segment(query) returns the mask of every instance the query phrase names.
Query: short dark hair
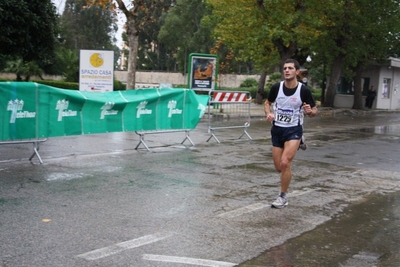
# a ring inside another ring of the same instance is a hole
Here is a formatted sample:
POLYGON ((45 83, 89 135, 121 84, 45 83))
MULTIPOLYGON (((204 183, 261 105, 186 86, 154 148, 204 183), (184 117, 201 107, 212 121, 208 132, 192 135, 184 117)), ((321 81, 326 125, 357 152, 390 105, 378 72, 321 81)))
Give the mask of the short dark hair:
POLYGON ((293 63, 295 67, 296 70, 299 70, 300 69, 300 65, 298 61, 294 59, 290 58, 285 60, 284 64, 289 63, 293 63))

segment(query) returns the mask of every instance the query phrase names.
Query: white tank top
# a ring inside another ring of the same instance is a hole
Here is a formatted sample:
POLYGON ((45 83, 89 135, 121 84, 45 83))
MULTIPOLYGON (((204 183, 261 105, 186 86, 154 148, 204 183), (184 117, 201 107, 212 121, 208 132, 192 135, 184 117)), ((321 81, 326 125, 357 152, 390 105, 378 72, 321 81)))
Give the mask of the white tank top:
POLYGON ((301 96, 300 93, 302 84, 299 82, 295 92, 292 96, 286 96, 283 91, 283 80, 280 85, 277 97, 274 103, 274 114, 275 118, 274 121, 274 125, 282 127, 291 127, 301 125, 303 124, 304 113, 303 113, 301 96))

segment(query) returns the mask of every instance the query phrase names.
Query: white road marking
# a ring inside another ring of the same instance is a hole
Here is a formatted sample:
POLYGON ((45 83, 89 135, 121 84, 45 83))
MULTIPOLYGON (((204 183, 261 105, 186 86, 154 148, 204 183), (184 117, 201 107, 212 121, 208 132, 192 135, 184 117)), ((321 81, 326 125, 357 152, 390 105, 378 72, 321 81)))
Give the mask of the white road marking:
POLYGON ((218 215, 218 217, 228 218, 232 218, 240 216, 246 213, 248 213, 261 209, 268 207, 270 207, 270 204, 262 203, 255 203, 241 208, 224 213, 218 215))
POLYGON ((158 234, 149 235, 119 243, 106 247, 87 252, 76 256, 89 261, 95 260, 119 253, 125 250, 134 248, 138 247, 159 241, 172 236, 172 233, 156 233, 158 234))
POLYGON ((238 264, 228 262, 218 261, 209 260, 192 258, 183 257, 167 256, 162 255, 144 254, 143 257, 144 260, 157 261, 162 262, 179 263, 188 264, 200 266, 217 267, 232 267, 237 265, 238 264))
MULTIPOLYGON (((89 261, 95 260, 113 255, 121 252, 125 250, 135 248, 162 240, 173 235, 172 233, 156 233, 158 234, 149 235, 119 243, 106 247, 84 253, 76 256, 89 261)), ((180 257, 168 256, 145 254, 142 259, 155 261, 170 262, 183 263, 201 266, 220 267, 227 267, 234 266, 237 264, 226 262, 222 262, 209 260, 180 257)), ((234 210, 217 215, 218 217, 229 218, 234 218, 261 209, 270 207, 270 204, 266 203, 256 203, 234 210)), ((293 197, 313 192, 319 189, 318 188, 294 191, 289 195, 293 197)))
MULTIPOLYGON (((229 218, 233 218, 258 210, 265 208, 269 208, 271 204, 267 203, 256 203, 240 208, 224 213, 217 215, 217 217, 229 218)), ((320 189, 321 188, 317 188, 309 189, 308 188, 304 190, 294 190, 293 192, 289 193, 289 197, 295 197, 310 193, 314 191, 316 191, 320 189)))
POLYGON ((316 191, 320 189, 321 188, 315 188, 311 189, 305 188, 302 190, 295 190, 291 192, 290 192, 288 196, 290 197, 294 197, 299 196, 310 193, 314 191, 316 191))

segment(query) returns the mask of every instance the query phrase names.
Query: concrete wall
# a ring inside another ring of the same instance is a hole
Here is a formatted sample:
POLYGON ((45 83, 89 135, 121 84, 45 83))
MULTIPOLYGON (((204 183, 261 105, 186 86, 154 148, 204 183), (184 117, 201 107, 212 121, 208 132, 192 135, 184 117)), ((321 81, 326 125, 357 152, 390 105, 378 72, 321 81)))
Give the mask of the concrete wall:
MULTIPOLYGON (((4 79, 14 80, 16 79, 16 75, 12 73, 0 73, 0 77, 4 79)), ((47 74, 43 75, 42 74, 42 78, 48 80, 61 80, 62 78, 62 76, 50 75, 45 75, 47 74)), ((31 76, 31 80, 40 80, 40 78, 36 76, 31 76)), ((22 76, 23 79, 26 77, 22 76)))
MULTIPOLYGON (((182 75, 181 73, 159 72, 145 72, 137 71, 136 74, 136 81, 137 87, 157 87, 161 83, 170 83, 174 85, 187 85, 187 75, 182 75)), ((258 81, 260 76, 258 75, 240 75, 229 74, 225 75, 219 75, 219 87, 238 88, 242 82, 248 78, 253 78, 258 81)), ((126 83, 127 79, 127 71, 114 71, 115 78, 121 82, 126 83)), ((0 73, 0 77, 12 80, 16 80, 16 75, 11 73, 0 73)), ((43 75, 44 79, 56 80, 60 80, 63 78, 61 76, 43 75)), ((31 79, 36 80, 41 79, 38 77, 32 75, 31 79)))
MULTIPOLYGON (((138 71, 136 74, 136 82, 139 86, 144 85, 157 85, 161 83, 170 83, 176 85, 187 85, 187 75, 183 75, 180 73, 156 72, 144 72, 138 71)), ((241 75, 228 74, 224 75, 219 75, 219 87, 235 88, 239 87, 242 82, 248 78, 253 78, 258 81, 260 75, 241 75)), ((126 83, 127 79, 127 71, 115 71, 114 73, 117 80, 126 83)))

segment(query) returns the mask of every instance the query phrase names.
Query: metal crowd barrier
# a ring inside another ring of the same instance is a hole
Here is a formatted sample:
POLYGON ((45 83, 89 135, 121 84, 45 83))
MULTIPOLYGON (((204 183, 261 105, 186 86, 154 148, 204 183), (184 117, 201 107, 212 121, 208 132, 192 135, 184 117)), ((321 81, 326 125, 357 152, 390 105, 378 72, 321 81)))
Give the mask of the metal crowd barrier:
POLYGON ((238 139, 241 139, 245 134, 251 141, 252 139, 247 130, 250 125, 250 120, 251 116, 250 111, 251 97, 249 92, 245 91, 219 91, 213 91, 211 100, 208 106, 208 125, 210 136, 207 141, 207 142, 213 137, 219 144, 220 142, 216 135, 216 130, 227 129, 232 129, 236 128, 243 129, 243 132, 238 139))
POLYGON ((183 145, 187 139, 191 144, 193 146, 195 146, 194 142, 192 140, 189 135, 190 130, 165 130, 163 131, 151 131, 141 132, 135 131, 136 134, 140 136, 140 139, 138 144, 135 148, 137 151, 141 144, 148 150, 146 151, 150 151, 150 149, 149 147, 144 140, 145 133, 146 134, 153 134, 168 133, 185 132, 185 136, 184 140, 179 144, 182 144, 183 145))
MULTIPOLYGON (((139 142, 135 148, 135 150, 139 150, 140 145, 142 145, 148 150, 146 151, 150 151, 149 147, 146 143, 144 139, 144 136, 150 134, 155 134, 172 133, 185 132, 185 136, 184 140, 179 144, 183 144, 182 145, 188 140, 192 146, 196 146, 192 140, 189 135, 190 130, 186 129, 179 129, 177 130, 162 130, 142 131, 135 131, 136 134, 140 136, 139 142)), ((166 88, 172 88, 172 84, 166 83, 160 83, 157 87, 161 89, 166 88)), ((146 87, 142 87, 140 88, 136 88, 140 90, 147 89, 146 87)))
POLYGON ((29 157, 29 161, 33 162, 32 161, 33 157, 36 156, 41 164, 43 164, 42 158, 41 157, 39 153, 40 145, 40 143, 47 141, 47 138, 43 139, 34 139, 20 140, 4 141, 0 141, 0 145, 15 144, 21 144, 32 143, 33 145, 33 154, 29 157))

